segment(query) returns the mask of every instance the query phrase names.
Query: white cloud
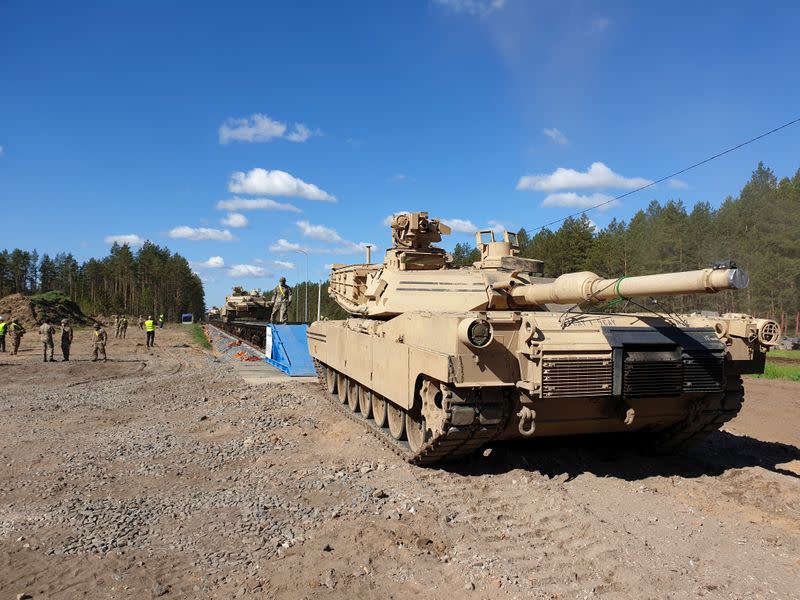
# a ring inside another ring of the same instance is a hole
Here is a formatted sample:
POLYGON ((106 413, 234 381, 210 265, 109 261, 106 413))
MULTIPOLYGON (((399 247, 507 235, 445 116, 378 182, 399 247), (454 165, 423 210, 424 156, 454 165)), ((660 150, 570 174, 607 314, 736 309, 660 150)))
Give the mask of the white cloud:
POLYGON ((224 218, 220 220, 220 224, 230 227, 235 228, 240 228, 248 226, 248 221, 247 217, 239 213, 231 212, 224 218))
POLYGON ((211 256, 205 261, 197 264, 196 266, 200 267, 209 268, 222 268, 225 266, 224 259, 220 256, 211 256))
POLYGON ((340 243, 345 241, 334 229, 321 225, 315 225, 311 224, 307 221, 299 221, 295 223, 301 231, 302 235, 309 238, 322 241, 336 243, 340 243))
POLYGON ((600 33, 606 30, 612 23, 611 19, 604 17, 597 17, 592 20, 590 26, 590 33, 600 33))
POLYGON ((556 128, 543 128, 543 134, 550 138, 554 142, 559 145, 567 145, 569 141, 565 134, 556 128))
POLYGON ((615 206, 619 206, 619 202, 613 199, 613 196, 599 193, 594 193, 590 195, 580 195, 573 192, 550 193, 542 202, 541 206, 558 206, 567 207, 590 208, 598 205, 604 203, 603 206, 598 207, 598 210, 607 210, 615 206))
POLYGON ((402 173, 397 173, 389 177, 389 181, 397 183, 401 183, 405 182, 410 181, 410 177, 406 174, 402 173))
POLYGON ((580 172, 573 169, 558 168, 551 174, 528 175, 521 177, 517 185, 516 190, 525 190, 551 192, 573 189, 600 189, 611 188, 634 189, 652 183, 652 181, 642 178, 626 178, 614 172, 602 162, 593 162, 587 172, 580 172))
POLYGON ((493 230, 496 233, 502 233, 509 230, 511 228, 498 221, 494 220, 488 220, 488 228, 493 230))
POLYGON ((144 244, 145 240, 136 234, 122 234, 118 235, 109 235, 104 237, 104 243, 113 245, 115 243, 121 245, 136 246, 140 246, 144 244))
POLYGON ((273 243, 268 249, 273 252, 287 252, 308 251, 309 249, 300 245, 296 243, 290 242, 287 240, 282 238, 273 243))
POLYGON ((278 260, 274 260, 273 263, 278 266, 282 267, 286 269, 290 269, 290 270, 295 268, 295 263, 287 261, 278 260))
POLYGON ((180 226, 174 228, 168 232, 169 237, 173 238, 186 239, 197 241, 204 240, 227 241, 232 241, 236 239, 227 229, 223 230, 203 227, 195 228, 187 226, 180 226))
POLYGON ((3 146, 0 146, 0 155, 1 157, 4 153, 4 149, 3 146))
POLYGON ((226 144, 231 141, 256 142, 268 142, 276 138, 281 138, 296 142, 303 142, 315 135, 321 135, 320 130, 312 131, 303 123, 295 123, 293 129, 289 130, 287 124, 273 119, 262 113, 256 113, 249 117, 228 119, 219 129, 219 143, 226 144))
POLYGON ((462 233, 475 233, 478 229, 472 221, 462 219, 455 218, 451 219, 442 219, 441 222, 450 227, 453 232, 462 233))
POLYGON ((435 4, 445 7, 455 13, 461 13, 476 16, 485 17, 494 12, 503 8, 506 4, 506 0, 433 0, 435 4))
POLYGON ((271 195, 293 197, 300 197, 315 200, 335 202, 336 198, 313 184, 309 184, 284 171, 276 170, 271 171, 260 168, 255 168, 248 172, 237 172, 233 173, 228 187, 230 192, 257 195, 271 195))
POLYGON ((219 201, 216 205, 217 209, 233 211, 248 210, 288 211, 298 213, 303 211, 291 204, 277 202, 273 200, 265 198, 249 199, 235 197, 231 199, 219 201))
POLYGON ((304 124, 295 122, 293 131, 289 133, 286 137, 289 141, 298 142, 303 142, 315 135, 322 135, 319 130, 313 132, 304 124))
POLYGON ((689 184, 682 180, 676 179, 670 179, 667 183, 670 188, 677 189, 689 189, 689 184))
POLYGON ((239 265, 234 265, 227 270, 227 276, 235 278, 248 278, 246 277, 258 278, 267 276, 267 271, 262 267, 246 264, 237 264, 239 265))
MULTIPOLYGON (((269 246, 269 251, 278 253, 299 252, 306 252, 312 254, 348 255, 363 252, 368 243, 364 242, 356 243, 344 240, 338 242, 339 245, 331 247, 310 247, 295 243, 282 238, 269 246)), ((375 245, 371 244, 374 250, 375 245)))

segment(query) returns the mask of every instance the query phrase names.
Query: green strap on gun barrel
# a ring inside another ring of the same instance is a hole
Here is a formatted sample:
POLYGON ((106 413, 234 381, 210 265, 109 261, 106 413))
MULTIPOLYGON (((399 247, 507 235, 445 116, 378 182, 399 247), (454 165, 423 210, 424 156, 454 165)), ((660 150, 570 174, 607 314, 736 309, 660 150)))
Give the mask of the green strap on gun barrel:
POLYGON ((614 286, 614 290, 617 298, 606 303, 606 306, 610 307, 618 304, 629 299, 621 295, 620 290, 620 283, 629 276, 623 276, 618 278, 614 286))

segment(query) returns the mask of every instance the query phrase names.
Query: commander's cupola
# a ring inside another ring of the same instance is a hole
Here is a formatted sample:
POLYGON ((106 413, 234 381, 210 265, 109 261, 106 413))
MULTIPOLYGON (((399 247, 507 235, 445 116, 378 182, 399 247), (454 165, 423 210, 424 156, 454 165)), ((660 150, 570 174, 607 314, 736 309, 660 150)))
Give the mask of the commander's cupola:
POLYGON ((388 268, 400 270, 433 270, 445 268, 447 263, 447 254, 443 249, 433 246, 433 242, 440 242, 443 234, 451 234, 451 229, 436 219, 429 219, 427 211, 394 215, 391 224, 393 246, 386 251, 385 264, 388 268))

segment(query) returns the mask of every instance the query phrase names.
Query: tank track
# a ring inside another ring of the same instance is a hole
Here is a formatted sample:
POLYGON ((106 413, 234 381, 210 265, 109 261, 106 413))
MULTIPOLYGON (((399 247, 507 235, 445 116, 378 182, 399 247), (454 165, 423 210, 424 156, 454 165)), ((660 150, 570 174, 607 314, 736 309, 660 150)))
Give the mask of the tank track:
POLYGON ((696 400, 689 415, 682 421, 662 430, 645 434, 644 442, 647 449, 662 454, 677 452, 701 440, 715 431, 719 430, 722 425, 731 420, 738 414, 742 407, 744 399, 744 390, 741 376, 728 377, 726 388, 723 393, 709 394, 696 400))
POLYGON ((444 426, 444 433, 427 441, 416 453, 412 451, 407 441, 394 439, 389 432, 388 427, 384 428, 379 427, 372 418, 364 419, 360 412, 351 411, 347 404, 339 401, 338 394, 328 392, 324 369, 328 367, 316 359, 314 359, 318 379, 324 395, 330 400, 334 407, 348 418, 365 428, 404 460, 412 464, 423 466, 430 466, 435 464, 459 459, 469 455, 499 435, 503 428, 503 423, 493 426, 487 426, 476 423, 469 426, 453 426, 449 421, 449 416, 444 426))

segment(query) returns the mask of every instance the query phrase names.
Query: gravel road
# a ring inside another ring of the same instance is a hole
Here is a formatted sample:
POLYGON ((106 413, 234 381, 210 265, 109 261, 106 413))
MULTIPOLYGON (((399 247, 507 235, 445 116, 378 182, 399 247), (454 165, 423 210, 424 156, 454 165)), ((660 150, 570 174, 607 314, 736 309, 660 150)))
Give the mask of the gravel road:
POLYGON ((109 340, 109 363, 88 362, 90 331, 77 332, 72 362, 43 364, 35 336, 26 336, 20 356, 0 355, 0 482, 0 598, 239 598, 589 598, 800 598, 800 384, 748 379, 745 411, 724 430, 682 456, 659 459, 643 456, 608 439, 556 440, 493 446, 473 459, 438 470, 407 466, 354 423, 339 416, 315 384, 290 381, 249 386, 231 366, 195 346, 186 330, 175 325, 157 333, 157 348, 148 352, 137 329, 125 340, 109 340))

